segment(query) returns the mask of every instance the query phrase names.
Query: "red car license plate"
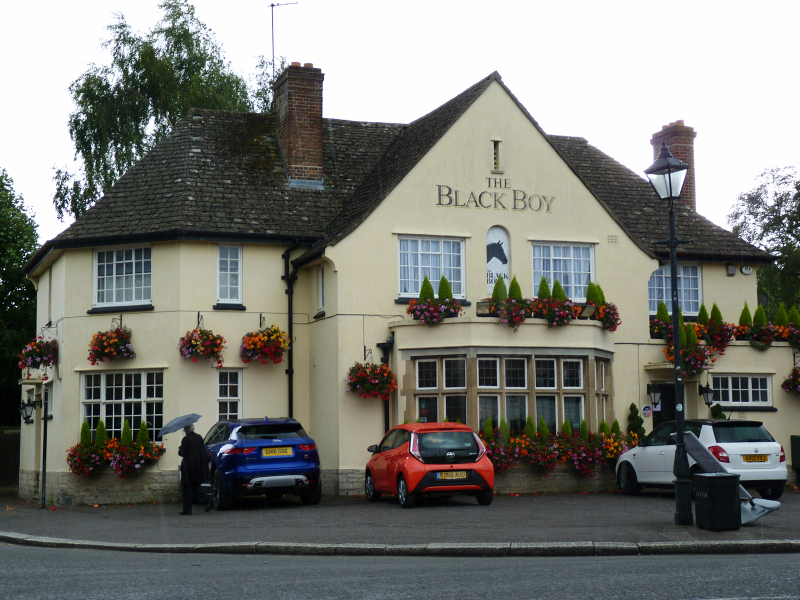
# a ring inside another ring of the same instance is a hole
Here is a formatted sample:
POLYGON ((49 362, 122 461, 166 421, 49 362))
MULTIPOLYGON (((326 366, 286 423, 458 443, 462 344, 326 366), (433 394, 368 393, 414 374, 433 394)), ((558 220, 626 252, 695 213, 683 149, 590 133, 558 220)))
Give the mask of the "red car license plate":
POLYGON ((466 471, 448 471, 444 472, 437 472, 437 479, 444 480, 451 480, 466 479, 467 475, 466 471))

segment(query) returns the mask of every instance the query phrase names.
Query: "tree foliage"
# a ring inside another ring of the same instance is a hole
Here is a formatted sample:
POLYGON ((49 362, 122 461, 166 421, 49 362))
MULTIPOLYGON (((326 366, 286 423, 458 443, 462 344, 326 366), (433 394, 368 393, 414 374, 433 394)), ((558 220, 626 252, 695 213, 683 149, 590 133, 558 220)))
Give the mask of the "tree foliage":
POLYGON ((757 276, 759 291, 765 293, 769 299, 768 314, 772 317, 781 301, 790 306, 800 302, 800 177, 794 167, 768 169, 758 177, 756 187, 748 192, 740 194, 727 220, 734 233, 745 240, 770 253, 777 261, 772 265, 759 266, 757 276))
POLYGON ((163 13, 162 19, 148 34, 133 32, 121 13, 115 13, 115 22, 108 27, 111 37, 102 44, 111 53, 111 63, 103 66, 93 65, 69 87, 76 108, 69 118, 68 129, 75 148, 78 172, 56 169, 54 178, 56 189, 53 200, 59 219, 68 214, 79 217, 128 169, 158 142, 171 132, 175 124, 186 116, 191 108, 244 111, 257 110, 270 111, 272 103, 272 63, 261 56, 250 89, 245 78, 233 71, 210 28, 196 18, 194 7, 186 0, 165 0, 159 5, 163 13))
POLYGON ((0 168, 0 315, 0 412, 0 424, 15 424, 19 422, 18 408, 20 397, 18 382, 20 376, 17 355, 35 335, 35 303, 36 293, 33 284, 24 277, 23 268, 38 248, 37 226, 32 216, 27 214, 23 199, 15 193, 13 180, 4 169, 0 168))

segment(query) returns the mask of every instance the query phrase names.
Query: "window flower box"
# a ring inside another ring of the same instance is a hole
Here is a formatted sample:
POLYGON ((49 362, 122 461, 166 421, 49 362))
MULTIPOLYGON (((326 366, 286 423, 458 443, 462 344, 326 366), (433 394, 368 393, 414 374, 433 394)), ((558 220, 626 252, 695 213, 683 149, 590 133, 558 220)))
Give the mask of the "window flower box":
POLYGON ((426 300, 418 300, 414 299, 410 300, 405 312, 415 320, 420 321, 430 326, 440 323, 446 318, 457 317, 464 311, 455 299, 448 299, 442 300, 435 298, 426 300))

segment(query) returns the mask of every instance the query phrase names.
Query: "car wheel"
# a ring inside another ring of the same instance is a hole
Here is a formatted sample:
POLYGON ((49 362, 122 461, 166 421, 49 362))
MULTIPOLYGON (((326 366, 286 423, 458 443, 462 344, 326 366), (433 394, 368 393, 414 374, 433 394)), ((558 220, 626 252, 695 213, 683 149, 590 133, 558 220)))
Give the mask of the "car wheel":
POLYGON ((783 483, 774 487, 766 489, 759 489, 757 490, 760 496, 765 499, 770 500, 777 500, 783 495, 785 486, 783 483))
POLYGON ((398 498, 401 508, 413 508, 416 501, 416 494, 414 494, 409 491, 407 483, 403 475, 399 475, 397 484, 398 494, 398 498))
POLYGON ((493 490, 482 490, 476 494, 476 498, 479 505, 487 506, 491 504, 493 500, 493 490))
POLYGON ((634 468, 629 463, 625 463, 620 467, 619 480, 619 486, 623 494, 628 495, 637 495, 641 492, 641 487, 636 476, 634 468))
POLYGON ((368 501, 376 502, 381 499, 382 493, 375 491, 374 480, 371 472, 367 471, 365 478, 365 495, 368 501))
POLYGON ((232 507, 233 501, 231 494, 224 487, 221 476, 217 469, 212 477, 212 488, 213 504, 216 510, 226 510, 232 507))
POLYGON ((300 498, 303 505, 317 505, 321 500, 322 494, 321 485, 317 484, 313 490, 309 492, 300 494, 300 498))

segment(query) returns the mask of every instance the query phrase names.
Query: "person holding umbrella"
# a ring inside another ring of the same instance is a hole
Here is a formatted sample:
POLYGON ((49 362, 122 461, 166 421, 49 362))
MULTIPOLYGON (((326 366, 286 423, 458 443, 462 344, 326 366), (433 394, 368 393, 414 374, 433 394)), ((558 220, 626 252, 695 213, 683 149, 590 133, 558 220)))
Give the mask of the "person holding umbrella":
POLYGON ((193 498, 206 504, 205 508, 206 512, 210 511, 213 505, 213 498, 201 490, 201 484, 210 480, 208 464, 208 456, 201 436, 195 432, 193 423, 183 427, 185 435, 181 442, 178 453, 182 457, 181 468, 181 479, 183 503, 183 510, 178 514, 187 516, 192 514, 192 504, 193 498))

